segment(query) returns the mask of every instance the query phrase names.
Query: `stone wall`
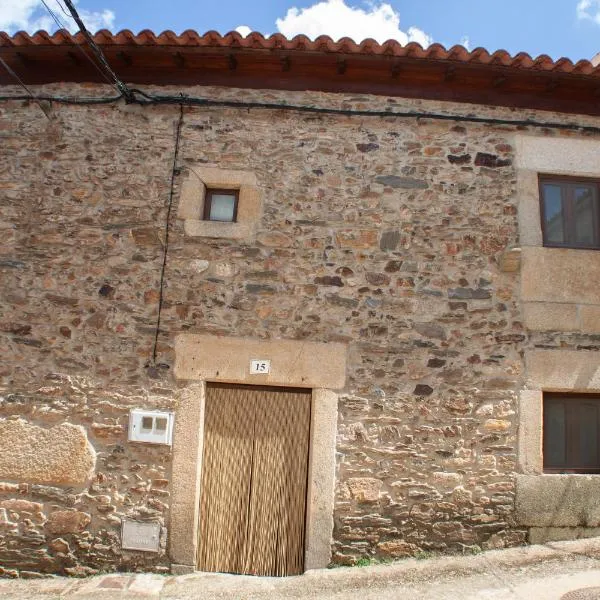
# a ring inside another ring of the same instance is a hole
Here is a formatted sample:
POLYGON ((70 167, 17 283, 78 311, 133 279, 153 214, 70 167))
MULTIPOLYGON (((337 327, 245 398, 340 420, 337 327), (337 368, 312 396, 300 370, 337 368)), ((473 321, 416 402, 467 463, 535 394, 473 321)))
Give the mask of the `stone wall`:
MULTIPOLYGON (((515 545, 525 538, 513 521, 516 460, 517 397, 523 383, 523 351, 539 343, 560 345, 568 335, 537 334, 533 340, 522 326, 518 273, 499 268, 506 250, 519 245, 513 137, 518 128, 447 121, 305 114, 300 112, 206 108, 185 109, 171 222, 157 358, 153 361, 165 228, 178 107, 54 106, 49 121, 34 103, 0 103, 0 271, 0 327, 2 348, 0 417, 47 429, 67 422, 78 427, 96 455, 92 478, 75 483, 39 482, 39 471, 0 483, 0 564, 6 573, 42 571, 76 574, 115 569, 165 569, 169 511, 170 449, 127 442, 126 428, 129 408, 175 408, 183 383, 173 377, 175 335, 182 332, 348 344, 348 374, 339 402, 338 458, 333 561, 344 564, 366 555, 393 557, 427 551, 515 545), (181 176, 197 165, 254 172, 263 198, 263 212, 254 241, 187 237, 177 211, 181 176), (161 550, 157 555, 120 550, 120 517, 161 522, 161 550)), ((535 114, 492 108, 360 96, 244 91, 243 98, 361 108, 415 109, 524 119, 535 114)), ((48 86, 47 91, 89 95, 108 91, 99 87, 48 86)), ((239 90, 195 89, 189 94, 240 99, 239 90)), ((574 118, 538 113, 539 118, 568 121, 574 118)), ((573 344, 592 343, 580 332, 573 344)), ((570 135, 547 129, 548 136, 570 135)))
MULTIPOLYGON (((113 107, 83 108, 58 108, 49 122, 37 107, 18 104, 0 107, 1 267, 2 394, 0 418, 17 419, 49 429, 66 422, 81 426, 95 453, 95 469, 91 478, 60 485, 38 470, 32 479, 8 480, 0 486, 0 565, 8 575, 18 570, 84 574, 117 568, 167 568, 165 527, 160 554, 124 552, 120 549, 121 516, 167 524, 169 499, 170 449, 127 443, 128 410, 135 407, 169 408, 174 405, 174 383, 151 378, 145 366, 152 357, 162 252, 161 240, 173 142, 172 114, 154 115, 155 125, 150 128, 147 115, 126 113, 113 107)), ((45 451, 50 457, 58 451, 50 441, 45 451)), ((12 442, 3 437, 3 454, 12 442)), ((64 464, 74 467, 70 456, 64 464)))

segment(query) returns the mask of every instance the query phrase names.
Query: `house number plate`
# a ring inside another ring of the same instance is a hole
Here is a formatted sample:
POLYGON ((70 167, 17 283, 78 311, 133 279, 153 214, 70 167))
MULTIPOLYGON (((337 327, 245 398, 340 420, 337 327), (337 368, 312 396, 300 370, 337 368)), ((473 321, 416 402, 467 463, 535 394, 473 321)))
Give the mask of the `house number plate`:
POLYGON ((270 369, 271 361, 264 359, 252 359, 250 362, 250 374, 254 375, 255 374, 266 374, 270 373, 270 369))

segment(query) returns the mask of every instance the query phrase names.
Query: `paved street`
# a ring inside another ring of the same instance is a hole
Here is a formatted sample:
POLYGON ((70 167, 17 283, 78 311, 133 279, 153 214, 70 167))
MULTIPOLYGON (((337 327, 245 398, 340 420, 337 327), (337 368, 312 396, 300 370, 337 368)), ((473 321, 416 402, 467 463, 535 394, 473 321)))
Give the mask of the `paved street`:
POLYGON ((199 599, 272 600, 282 598, 302 598, 318 600, 366 600, 383 599, 436 600, 460 599, 509 600, 600 600, 600 538, 488 552, 473 556, 445 557, 421 560, 409 559, 386 565, 311 571, 302 576, 280 579, 201 573, 176 577, 145 574, 113 574, 84 579, 52 578, 24 580, 0 580, 0 596, 1 600, 70 599, 199 599))

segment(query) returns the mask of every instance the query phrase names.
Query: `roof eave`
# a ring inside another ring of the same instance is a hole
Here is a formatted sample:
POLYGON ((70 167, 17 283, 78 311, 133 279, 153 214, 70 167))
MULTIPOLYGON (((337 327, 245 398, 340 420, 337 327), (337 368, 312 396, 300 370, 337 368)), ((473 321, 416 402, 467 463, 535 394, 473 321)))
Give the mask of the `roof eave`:
MULTIPOLYGON (((335 42, 323 36, 312 42, 303 36, 288 40, 279 35, 267 38, 255 33, 245 38, 234 32, 221 37, 213 31, 201 36, 192 31, 179 36, 167 31, 159 36, 144 31, 135 36, 129 31, 113 35, 108 32, 98 32, 95 37, 112 67, 124 81, 136 86, 151 85, 177 86, 212 85, 243 88, 359 93, 465 102, 521 108, 529 108, 579 114, 600 115, 600 69, 585 61, 575 64, 565 60, 553 62, 547 57, 532 58, 524 54, 511 57, 502 50, 491 55, 480 48, 468 53, 462 46, 447 50, 437 44, 423 50, 417 43, 402 46, 396 42, 381 44, 367 40, 358 45, 348 39, 335 42)), ((39 32, 33 36, 20 33, 11 37, 0 33, 0 55, 27 85, 60 82, 103 82, 101 76, 80 51, 88 52, 81 37, 59 32, 53 36, 39 32)), ((0 85, 14 83, 6 72, 0 71, 0 85)))

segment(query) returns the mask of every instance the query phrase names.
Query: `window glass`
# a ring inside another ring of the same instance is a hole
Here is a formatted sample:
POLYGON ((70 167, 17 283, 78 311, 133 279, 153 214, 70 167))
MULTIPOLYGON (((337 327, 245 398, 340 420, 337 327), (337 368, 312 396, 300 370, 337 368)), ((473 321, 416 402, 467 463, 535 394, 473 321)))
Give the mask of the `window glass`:
POLYGON ((553 467, 559 467, 566 464, 566 434, 565 411, 564 402, 558 402, 549 400, 544 403, 544 466, 553 467))
POLYGON ((574 243, 585 245, 593 245, 595 241, 595 237, 594 232, 595 228, 594 219, 594 190, 590 187, 583 187, 577 186, 575 190, 573 213, 575 236, 574 243))
POLYGON ((580 405, 579 416, 579 428, 581 433, 579 442, 580 447, 581 467, 595 467, 599 465, 598 456, 598 434, 597 403, 582 402, 580 405))
POLYGON ((556 393, 545 393, 543 403, 543 459, 544 471, 548 473, 574 472, 579 473, 600 473, 600 453, 599 449, 600 433, 600 395, 584 395, 556 393))
POLYGON ((543 186, 545 227, 546 242, 561 243, 565 242, 564 233, 563 204, 561 186, 545 183, 543 186))
POLYGON ((235 214, 235 206, 236 198, 235 194, 215 193, 211 193, 211 203, 210 207, 209 220, 216 221, 224 221, 233 222, 235 214))

